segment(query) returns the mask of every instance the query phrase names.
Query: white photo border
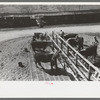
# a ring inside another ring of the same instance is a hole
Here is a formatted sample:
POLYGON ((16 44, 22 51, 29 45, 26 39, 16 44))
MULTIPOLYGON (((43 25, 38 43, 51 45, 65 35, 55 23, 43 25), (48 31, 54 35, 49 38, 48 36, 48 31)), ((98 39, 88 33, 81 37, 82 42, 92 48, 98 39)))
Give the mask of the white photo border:
MULTIPOLYGON (((59 81, 57 82, 53 81, 52 83, 53 83, 52 85, 48 84, 44 81, 40 82, 42 81, 34 81, 36 82, 28 81, 29 82, 25 81, 15 81, 17 82, 9 81, 0 81, 0 98, 78 98, 76 97, 81 98, 99 98, 100 96, 100 82, 69 82, 65 81, 63 82, 59 81)), ((0 5, 41 5, 39 4, 44 5, 100 5, 100 3, 96 2, 87 2, 89 3, 85 2, 1 2, 0 5)), ((51 81, 48 82, 51 83, 51 81)))

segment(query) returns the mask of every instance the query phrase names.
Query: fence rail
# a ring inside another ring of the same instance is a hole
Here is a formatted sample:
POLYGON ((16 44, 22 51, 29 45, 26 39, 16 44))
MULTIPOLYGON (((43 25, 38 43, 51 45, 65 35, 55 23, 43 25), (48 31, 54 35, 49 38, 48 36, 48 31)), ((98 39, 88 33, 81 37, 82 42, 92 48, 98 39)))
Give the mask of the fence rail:
POLYGON ((99 77, 100 73, 100 70, 95 66, 91 63, 85 58, 77 51, 68 43, 66 42, 65 41, 63 38, 58 35, 58 33, 54 33, 53 31, 51 36, 49 36, 55 46, 60 50, 61 50, 63 55, 67 60, 65 60, 65 63, 68 62, 72 65, 71 68, 72 72, 73 71, 75 79, 77 80, 78 79, 78 75, 80 75, 82 79, 83 80, 87 81, 85 80, 92 80, 90 79, 95 80, 97 81, 99 77), (92 73, 92 69, 94 69, 96 74, 96 75, 92 73))

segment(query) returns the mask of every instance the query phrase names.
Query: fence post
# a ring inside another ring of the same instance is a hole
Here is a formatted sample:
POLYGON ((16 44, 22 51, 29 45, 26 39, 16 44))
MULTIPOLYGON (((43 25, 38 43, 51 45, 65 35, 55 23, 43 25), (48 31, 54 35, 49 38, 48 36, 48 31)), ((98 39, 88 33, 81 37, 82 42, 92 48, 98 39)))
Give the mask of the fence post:
POLYGON ((58 45, 58 38, 56 34, 56 42, 58 45))
POLYGON ((88 80, 91 81, 91 76, 92 74, 91 70, 91 66, 89 66, 89 69, 88 80))
POLYGON ((61 39, 61 49, 63 49, 63 41, 61 39))
POLYGON ((78 65, 78 55, 76 53, 76 68, 78 65))
MULTIPOLYGON (((52 38, 54 41, 54 32, 52 30, 52 38)), ((52 50, 53 52, 54 50, 54 43, 52 42, 53 45, 52 50)))
POLYGON ((52 30, 52 38, 54 41, 54 32, 52 30))
POLYGON ((69 46, 67 46, 67 54, 69 57, 69 46))

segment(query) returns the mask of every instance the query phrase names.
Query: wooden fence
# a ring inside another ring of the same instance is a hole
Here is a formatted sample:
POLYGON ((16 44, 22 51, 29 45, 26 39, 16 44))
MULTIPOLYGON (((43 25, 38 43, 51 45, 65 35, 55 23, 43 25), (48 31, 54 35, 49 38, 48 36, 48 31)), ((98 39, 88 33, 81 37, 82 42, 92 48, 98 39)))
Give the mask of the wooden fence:
POLYGON ((74 76, 76 80, 80 80, 80 79, 85 81, 90 80, 88 81, 93 80, 94 80, 98 81, 100 73, 100 70, 95 66, 91 63, 85 58, 77 51, 69 44, 62 38, 57 34, 59 33, 55 33, 53 31, 51 36, 49 36, 52 41, 54 46, 60 50, 62 51, 62 56, 64 60, 65 64, 66 62, 68 66, 69 63, 71 65, 69 66, 73 73, 73 77, 74 76))

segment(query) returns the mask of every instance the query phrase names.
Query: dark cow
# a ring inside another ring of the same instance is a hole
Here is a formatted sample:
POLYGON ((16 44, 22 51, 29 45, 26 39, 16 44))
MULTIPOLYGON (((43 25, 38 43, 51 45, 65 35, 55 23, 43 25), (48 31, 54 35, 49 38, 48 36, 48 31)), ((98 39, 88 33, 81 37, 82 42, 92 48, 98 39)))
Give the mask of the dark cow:
POLYGON ((78 34, 74 34, 70 33, 72 34, 67 34, 62 37, 66 40, 68 40, 70 38, 76 38, 74 37, 78 36, 78 34))
POLYGON ((32 41, 32 43, 31 43, 33 51, 35 51, 37 49, 43 49, 43 50, 47 48, 49 46, 51 46, 51 41, 32 41))
POLYGON ((77 46, 77 42, 76 39, 72 38, 70 38, 69 40, 68 38, 68 42, 71 46, 76 47, 77 46))
POLYGON ((40 40, 50 40, 49 36, 45 33, 46 34, 40 34, 40 40))
POLYGON ((87 58, 89 57, 87 56, 93 56, 95 58, 97 54, 97 45, 91 45, 91 46, 85 49, 81 50, 80 49, 80 54, 81 54, 87 58))
POLYGON ((78 47, 79 52, 82 48, 83 49, 84 38, 82 37, 77 37, 77 40, 76 40, 78 47))
POLYGON ((78 47, 79 52, 82 48, 83 50, 83 44, 84 40, 83 37, 78 37, 76 38, 70 38, 67 40, 70 45, 74 47, 78 46, 78 47))
POLYGON ((60 55, 61 51, 57 51, 55 54, 53 53, 40 52, 36 53, 36 51, 34 55, 34 60, 37 67, 37 62, 42 68, 41 62, 45 62, 44 63, 50 62, 51 64, 51 71, 53 68, 53 66, 55 66, 57 70, 57 59, 60 55))
POLYGON ((33 40, 33 41, 38 40, 50 40, 47 34, 45 33, 46 34, 40 33, 34 33, 33 40))
POLYGON ((34 36, 33 35, 32 42, 35 41, 36 41, 36 36, 34 36))
POLYGON ((41 34, 42 36, 43 34, 44 33, 40 33, 36 32, 38 33, 34 33, 34 37, 37 39, 39 39, 41 34))
POLYGON ((87 56, 93 56, 95 58, 97 54, 97 47, 99 44, 99 42, 95 36, 94 38, 95 42, 92 43, 94 44, 89 47, 80 51, 81 54, 87 58, 89 57, 87 56))
POLYGON ((78 37, 78 34, 72 34, 74 33, 64 35, 65 33, 61 31, 62 35, 61 33, 61 37, 68 41, 69 44, 74 47, 78 46, 78 47, 79 52, 82 48, 83 50, 83 44, 84 40, 83 37, 78 37))

